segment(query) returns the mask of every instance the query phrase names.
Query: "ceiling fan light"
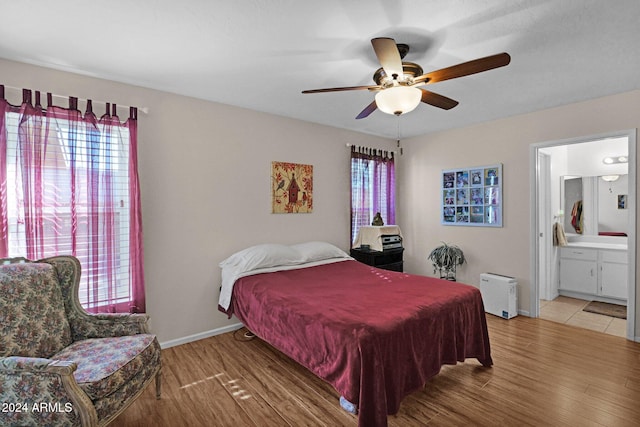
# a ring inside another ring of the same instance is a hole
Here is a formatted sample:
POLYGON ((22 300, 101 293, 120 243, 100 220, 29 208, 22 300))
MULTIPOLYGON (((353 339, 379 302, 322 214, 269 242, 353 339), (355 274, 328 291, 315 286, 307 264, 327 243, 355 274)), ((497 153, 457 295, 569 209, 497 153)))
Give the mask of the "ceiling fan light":
POLYGON ((396 86, 379 91, 375 97, 376 104, 378 108, 385 113, 395 115, 405 114, 415 109, 421 101, 422 96, 422 92, 419 88, 404 86, 396 86))

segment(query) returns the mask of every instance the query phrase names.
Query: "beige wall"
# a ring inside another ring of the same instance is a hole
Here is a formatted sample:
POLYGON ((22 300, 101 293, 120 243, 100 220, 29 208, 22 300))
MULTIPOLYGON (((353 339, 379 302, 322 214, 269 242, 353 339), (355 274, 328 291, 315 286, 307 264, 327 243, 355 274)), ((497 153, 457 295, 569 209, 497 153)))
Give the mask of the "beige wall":
MULTIPOLYGON (((234 251, 256 243, 271 241, 289 243, 322 238, 347 250, 349 243, 349 164, 346 143, 393 149, 394 141, 132 86, 0 60, 0 84, 150 108, 149 115, 139 114, 139 165, 142 194, 148 310, 152 317, 152 327, 162 343, 175 343, 190 335, 201 336, 234 323, 216 310, 220 281, 218 263, 234 251), (269 172, 272 160, 314 164, 314 213, 289 215, 270 215, 269 172)), ((469 262, 458 272, 459 281, 477 285, 480 273, 489 271, 516 277, 520 284, 519 309, 529 311, 530 257, 529 145, 534 143, 592 135, 640 127, 640 91, 636 91, 402 141, 405 151, 398 164, 398 220, 405 238, 405 265, 408 272, 432 275, 432 269, 425 256, 442 240, 462 246, 469 262), (504 228, 443 227, 439 221, 439 174, 442 169, 502 163, 504 175, 504 228)))
MULTIPOLYGON (((235 318, 228 320, 217 309, 220 281, 219 262, 235 251, 254 244, 266 242, 294 243, 309 240, 326 240, 348 251, 349 244, 349 152, 346 143, 392 149, 393 141, 338 129, 122 84, 0 60, 0 84, 117 103, 149 108, 149 115, 139 114, 139 169, 142 197, 147 298, 147 310, 152 319, 151 326, 161 342, 173 344, 193 335, 197 337, 238 322, 235 318), (314 211, 310 214, 270 214, 270 173, 271 161, 286 161, 314 165, 314 211)), ((20 101, 9 92, 7 97, 14 103, 20 101)))
MULTIPOLYGON (((491 272, 516 277, 519 283, 519 310, 530 311, 530 217, 531 213, 530 194, 530 148, 531 144, 640 128, 640 91, 635 91, 485 123, 460 129, 403 140, 404 154, 400 159, 398 200, 399 223, 402 228, 406 250, 405 263, 407 271, 418 274, 433 275, 431 264, 425 259, 430 251, 442 241, 459 245, 463 249, 468 262, 458 271, 458 280, 478 286, 480 273, 491 272), (441 170, 503 163, 504 184, 503 228, 445 226, 440 224, 440 198, 439 191, 441 170)), ((636 314, 636 324, 640 323, 640 315, 636 314)))

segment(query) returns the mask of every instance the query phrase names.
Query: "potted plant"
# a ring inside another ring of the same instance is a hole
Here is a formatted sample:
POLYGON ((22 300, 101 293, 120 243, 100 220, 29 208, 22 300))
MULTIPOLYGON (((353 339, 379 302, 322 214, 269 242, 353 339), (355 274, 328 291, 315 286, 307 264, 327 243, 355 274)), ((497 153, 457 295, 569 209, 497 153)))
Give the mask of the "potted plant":
POLYGON ((440 278, 452 281, 456 281, 456 270, 457 266, 462 265, 466 260, 463 252, 457 245, 450 245, 442 241, 442 244, 431 251, 427 259, 433 263, 434 273, 439 272, 440 278))

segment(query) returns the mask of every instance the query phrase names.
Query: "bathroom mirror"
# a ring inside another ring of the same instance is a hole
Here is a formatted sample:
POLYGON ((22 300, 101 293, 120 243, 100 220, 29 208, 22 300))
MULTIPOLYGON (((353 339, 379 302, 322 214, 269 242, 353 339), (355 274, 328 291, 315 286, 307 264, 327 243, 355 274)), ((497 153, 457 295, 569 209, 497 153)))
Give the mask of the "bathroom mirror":
POLYGON ((626 236, 628 229, 628 212, 627 208, 628 186, 628 175, 622 175, 581 177, 577 176, 564 176, 561 180, 561 198, 564 214, 564 220, 563 224, 565 232, 588 235, 626 236))

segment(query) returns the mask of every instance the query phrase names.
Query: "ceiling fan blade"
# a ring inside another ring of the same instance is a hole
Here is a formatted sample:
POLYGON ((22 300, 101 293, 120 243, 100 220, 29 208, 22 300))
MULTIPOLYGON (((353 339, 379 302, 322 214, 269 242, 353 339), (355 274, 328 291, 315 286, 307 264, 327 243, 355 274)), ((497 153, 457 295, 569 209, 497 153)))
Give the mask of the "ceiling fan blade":
POLYGON ((375 38, 371 40, 373 48, 379 61, 387 76, 391 77, 395 76, 402 76, 403 72, 402 60, 396 44, 395 40, 391 38, 375 38))
POLYGON ((371 113, 377 109, 377 105, 375 99, 373 102, 366 107, 365 108, 356 118, 356 119, 360 119, 368 117, 371 113))
POLYGON ((427 90, 421 89, 422 93, 421 101, 427 104, 446 110, 453 108, 458 105, 459 102, 447 97, 427 90))
POLYGON ((376 90, 382 88, 376 84, 375 86, 358 86, 346 87, 326 88, 322 89, 306 90, 302 91, 303 94, 315 93, 334 92, 340 91, 363 90, 376 90))
POLYGON ((414 83, 425 83, 429 84, 437 82, 461 77, 486 71, 508 65, 511 58, 507 52, 498 54, 470 61, 424 74, 414 79, 414 83))

